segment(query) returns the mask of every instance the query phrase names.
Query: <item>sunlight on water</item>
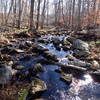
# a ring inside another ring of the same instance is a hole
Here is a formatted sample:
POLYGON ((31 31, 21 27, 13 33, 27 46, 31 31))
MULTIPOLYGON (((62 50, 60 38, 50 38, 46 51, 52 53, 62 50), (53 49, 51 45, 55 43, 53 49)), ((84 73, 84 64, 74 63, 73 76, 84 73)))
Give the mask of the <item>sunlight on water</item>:
POLYGON ((72 84, 70 85, 71 87, 69 90, 69 92, 74 94, 77 95, 78 95, 80 91, 84 89, 85 87, 86 86, 92 83, 93 81, 93 80, 89 74, 88 74, 84 75, 84 77, 86 79, 82 80, 73 78, 72 80, 72 84))

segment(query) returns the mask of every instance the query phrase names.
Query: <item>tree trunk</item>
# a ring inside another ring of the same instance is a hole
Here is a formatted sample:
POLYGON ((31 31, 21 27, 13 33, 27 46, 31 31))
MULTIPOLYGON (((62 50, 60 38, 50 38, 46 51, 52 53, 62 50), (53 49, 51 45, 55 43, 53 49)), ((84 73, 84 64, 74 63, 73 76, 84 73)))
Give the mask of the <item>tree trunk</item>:
POLYGON ((72 5, 73 3, 72 8, 72 19, 71 30, 73 30, 74 18, 75 6, 75 0, 73 0, 72 5))
POLYGON ((80 28, 81 23, 80 25, 81 19, 81 15, 80 17, 81 13, 81 0, 78 0, 78 24, 77 29, 80 30, 81 26, 80 28))
POLYGON ((18 2, 19 6, 18 17, 18 29, 20 29, 21 19, 21 12, 22 14, 21 5, 21 1, 23 0, 19 0, 18 2))
POLYGON ((35 0, 31 0, 31 4, 30 11, 30 28, 28 28, 32 31, 34 28, 33 18, 34 8, 34 4, 35 0))
POLYGON ((41 21, 41 29, 43 29, 45 17, 45 10, 46 4, 46 0, 44 0, 43 11, 42 9, 41 21))
POLYGON ((37 12, 37 16, 36 29, 40 28, 39 27, 39 23, 40 13, 40 6, 41 0, 38 0, 38 7, 37 12))

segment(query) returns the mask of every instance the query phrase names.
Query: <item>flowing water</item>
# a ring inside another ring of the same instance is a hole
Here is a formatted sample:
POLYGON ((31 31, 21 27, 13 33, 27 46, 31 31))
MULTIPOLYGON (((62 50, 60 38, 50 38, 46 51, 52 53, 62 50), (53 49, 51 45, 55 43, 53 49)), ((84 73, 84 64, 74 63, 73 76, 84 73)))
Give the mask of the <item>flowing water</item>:
MULTIPOLYGON (((83 76, 85 78, 81 79, 73 78, 71 83, 70 86, 66 83, 60 80, 60 74, 56 72, 55 73, 55 69, 58 69, 58 66, 54 65, 46 65, 44 66, 46 70, 46 71, 40 74, 40 78, 46 82, 48 90, 44 92, 40 98, 40 99, 42 98, 44 100, 100 100, 100 84, 96 83, 89 74, 87 74, 83 76)), ((68 59, 64 57, 67 55, 73 52, 70 51, 66 52, 62 50, 60 51, 56 50, 53 44, 54 43, 43 44, 41 43, 39 44, 47 48, 53 53, 59 57, 59 61, 63 63, 68 63, 68 59)), ((60 36, 45 35, 47 36, 41 36, 41 38, 45 38, 48 39, 53 37, 57 37, 61 39, 65 36, 63 35, 59 37, 60 36)), ((25 63, 26 62, 20 62, 25 65, 30 66, 35 63, 33 59, 29 61, 25 63)))

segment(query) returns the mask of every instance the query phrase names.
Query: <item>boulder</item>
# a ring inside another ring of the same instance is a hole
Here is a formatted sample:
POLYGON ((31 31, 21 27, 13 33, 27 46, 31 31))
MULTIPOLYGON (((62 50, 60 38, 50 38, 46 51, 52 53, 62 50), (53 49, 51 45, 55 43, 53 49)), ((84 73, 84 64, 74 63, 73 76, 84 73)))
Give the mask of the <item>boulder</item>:
POLYGON ((65 56, 67 57, 65 58, 68 58, 68 60, 72 61, 77 59, 72 55, 70 54, 65 56))
POLYGON ((87 50, 88 51, 89 50, 89 46, 88 43, 85 42, 79 39, 77 39, 73 37, 70 37, 70 35, 67 39, 71 44, 72 42, 72 47, 76 49, 83 50, 87 50))
POLYGON ((32 47, 32 51, 40 54, 44 52, 44 51, 48 51, 48 49, 40 45, 36 44, 35 43, 32 47))
POLYGON ((18 38, 28 38, 32 36, 28 33, 29 32, 23 31, 18 34, 15 34, 15 37, 18 38))
POLYGON ((23 50, 11 47, 5 47, 1 49, 1 53, 4 54, 11 54, 11 55, 19 53, 24 53, 26 51, 23 50))
POLYGON ((0 65, 0 84, 5 85, 3 84, 8 84, 10 82, 12 75, 12 70, 10 66, 0 65))
POLYGON ((93 61, 92 62, 92 67, 98 69, 100 69, 100 64, 95 60, 93 61))
POLYGON ((90 68, 91 66, 91 64, 84 61, 83 61, 76 59, 77 60, 70 61, 69 64, 82 67, 86 68, 90 68))
POLYGON ((15 65, 17 66, 13 65, 13 69, 18 70, 22 70, 26 67, 22 65, 15 65))
POLYGON ((36 76, 38 73, 43 72, 45 71, 44 67, 39 63, 37 63, 37 64, 30 68, 29 69, 29 77, 34 76, 36 76))
POLYGON ((60 79, 64 81, 69 84, 72 82, 72 74, 70 74, 62 73, 60 79))
POLYGON ((59 45, 61 42, 59 38, 55 37, 51 39, 53 40, 52 41, 54 45, 59 45))
POLYGON ((37 78, 36 78, 32 81, 31 86, 29 92, 32 96, 33 94, 33 97, 37 97, 43 93, 43 92, 47 90, 47 87, 45 82, 37 78))
POLYGON ((38 63, 34 66, 33 70, 37 72, 44 72, 44 70, 43 66, 39 63, 38 63))
POLYGON ((38 39, 38 42, 43 43, 49 43, 49 40, 47 39, 38 39))
POLYGON ((77 57, 88 57, 90 54, 89 50, 83 50, 75 49, 73 55, 75 55, 77 57))
POLYGON ((49 51, 44 51, 43 56, 48 59, 55 61, 59 61, 58 60, 57 56, 53 54, 49 51))

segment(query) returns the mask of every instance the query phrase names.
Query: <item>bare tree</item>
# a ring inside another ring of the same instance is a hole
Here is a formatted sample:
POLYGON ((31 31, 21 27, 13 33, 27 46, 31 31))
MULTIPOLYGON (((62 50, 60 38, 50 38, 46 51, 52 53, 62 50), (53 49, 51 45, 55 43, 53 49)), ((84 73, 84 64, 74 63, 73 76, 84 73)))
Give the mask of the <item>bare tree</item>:
POLYGON ((19 9, 18 14, 18 27, 20 30, 21 20, 21 15, 22 11, 21 6, 21 1, 23 0, 18 0, 19 9))
POLYGON ((78 22, 77 29, 80 30, 80 28, 81 16, 80 17, 81 13, 81 0, 78 0, 78 22))
POLYGON ((43 29, 45 17, 46 11, 46 0, 44 0, 43 11, 42 9, 41 21, 41 29, 43 29))
POLYGON ((37 16, 36 29, 40 28, 39 27, 39 23, 40 13, 40 8, 41 0, 38 0, 38 5, 37 12, 37 16))
POLYGON ((33 18, 34 8, 34 4, 35 0, 31 0, 31 4, 30 11, 30 30, 32 30, 36 27, 34 27, 33 18))

